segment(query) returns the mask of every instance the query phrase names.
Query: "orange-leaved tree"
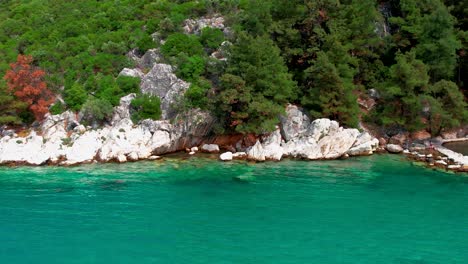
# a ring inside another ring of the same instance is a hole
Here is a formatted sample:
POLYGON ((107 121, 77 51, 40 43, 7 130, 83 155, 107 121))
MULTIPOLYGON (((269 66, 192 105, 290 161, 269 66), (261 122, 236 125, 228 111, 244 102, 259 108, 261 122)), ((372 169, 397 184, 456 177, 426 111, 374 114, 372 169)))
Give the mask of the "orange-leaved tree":
POLYGON ((18 99, 26 103, 31 111, 34 115, 35 119, 39 121, 43 119, 48 110, 49 106, 55 101, 54 94, 47 88, 47 84, 44 80, 45 72, 42 70, 32 65, 33 60, 32 56, 24 55, 18 55, 17 60, 15 63, 10 64, 10 70, 7 71, 4 78, 7 82, 8 88, 18 99))

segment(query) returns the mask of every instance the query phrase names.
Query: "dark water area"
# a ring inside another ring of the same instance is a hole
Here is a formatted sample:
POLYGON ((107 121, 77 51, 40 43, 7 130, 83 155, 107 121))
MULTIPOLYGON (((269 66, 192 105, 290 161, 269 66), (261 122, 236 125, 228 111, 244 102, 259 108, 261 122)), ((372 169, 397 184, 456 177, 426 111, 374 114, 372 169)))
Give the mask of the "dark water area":
POLYGON ((269 162, 256 164, 243 162, 223 163, 204 158, 176 159, 169 158, 163 161, 116 164, 95 164, 69 168, 55 167, 0 167, 0 263, 282 263, 425 263, 468 263, 468 176, 461 174, 447 174, 413 165, 401 156, 377 155, 372 157, 352 158, 347 160, 310 162, 298 161, 269 162))
POLYGON ((443 145, 445 147, 449 149, 462 154, 466 156, 467 154, 468 156, 468 141, 462 141, 464 142, 459 142, 447 143, 443 145))

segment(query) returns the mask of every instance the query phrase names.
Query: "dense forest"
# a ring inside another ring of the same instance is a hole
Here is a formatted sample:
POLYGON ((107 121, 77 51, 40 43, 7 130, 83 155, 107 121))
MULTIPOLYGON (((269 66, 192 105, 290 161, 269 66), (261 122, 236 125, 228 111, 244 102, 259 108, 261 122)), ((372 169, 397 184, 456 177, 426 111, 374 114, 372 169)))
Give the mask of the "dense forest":
MULTIPOLYGON (((42 118, 48 109, 55 114, 68 110, 81 111, 86 120, 105 122, 121 97, 133 92, 139 93, 139 78, 117 76, 123 68, 134 66, 126 55, 131 49, 142 55, 150 48, 159 48, 167 63, 177 66, 177 76, 191 83, 180 109, 199 108, 213 112, 219 119, 218 132, 262 133, 273 130, 287 103, 295 103, 308 110, 311 116, 332 118, 349 127, 357 127, 360 121, 382 127, 397 127, 413 131, 425 129, 436 136, 443 129, 459 126, 468 122, 468 110, 466 101, 468 78, 468 2, 451 0, 202 0, 195 1, 173 0, 82 0, 78 1, 56 0, 2 0, 0 4, 0 76, 0 125, 27 125, 42 118), (187 35, 182 32, 185 19, 222 15, 231 32, 227 34, 218 29, 205 28, 199 34, 187 35), (363 110, 358 101, 370 98, 375 101, 375 107, 363 110), (226 54, 227 60, 214 59, 210 54, 220 48, 226 54)), ((135 121, 144 118, 158 118, 160 113, 158 98, 139 94, 131 105, 138 109, 135 121)))

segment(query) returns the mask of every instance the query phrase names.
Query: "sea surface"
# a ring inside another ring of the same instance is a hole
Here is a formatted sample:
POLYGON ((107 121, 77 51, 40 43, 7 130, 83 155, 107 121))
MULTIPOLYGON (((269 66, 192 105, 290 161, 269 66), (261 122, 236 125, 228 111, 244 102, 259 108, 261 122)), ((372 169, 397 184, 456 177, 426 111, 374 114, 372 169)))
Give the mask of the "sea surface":
POLYGON ((205 158, 167 158, 163 161, 116 164, 88 165, 68 168, 58 167, 0 167, 0 263, 10 264, 35 263, 284 263, 402 263, 407 264, 468 263, 468 175, 434 171, 412 164, 401 156, 377 155, 370 157, 354 158, 346 160, 309 162, 303 161, 270 162, 258 164, 242 162, 223 163, 205 158))

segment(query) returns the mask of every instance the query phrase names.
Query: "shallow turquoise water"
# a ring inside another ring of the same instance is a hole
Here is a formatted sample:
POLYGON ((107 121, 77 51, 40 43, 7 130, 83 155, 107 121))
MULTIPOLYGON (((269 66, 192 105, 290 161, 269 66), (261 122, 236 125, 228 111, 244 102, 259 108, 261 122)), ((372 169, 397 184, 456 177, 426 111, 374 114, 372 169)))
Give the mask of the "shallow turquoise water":
POLYGON ((249 164, 245 163, 222 163, 201 158, 115 165, 92 165, 70 168, 42 167, 0 168, 0 263, 338 263, 468 263, 468 177, 437 172, 414 166, 397 156, 384 155, 340 161, 316 162, 285 161, 278 163, 249 164), (232 180, 239 175, 255 178, 248 183, 232 180))

